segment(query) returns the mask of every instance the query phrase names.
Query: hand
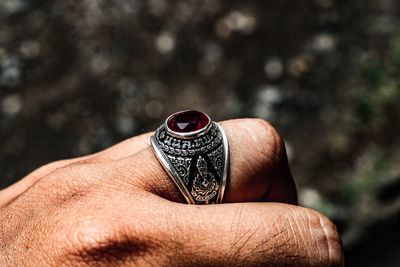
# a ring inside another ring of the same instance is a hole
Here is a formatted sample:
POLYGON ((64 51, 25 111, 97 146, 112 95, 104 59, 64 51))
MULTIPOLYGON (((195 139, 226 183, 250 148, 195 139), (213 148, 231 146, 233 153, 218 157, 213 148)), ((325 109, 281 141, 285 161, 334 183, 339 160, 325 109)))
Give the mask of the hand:
POLYGON ((263 120, 253 119, 224 121, 222 125, 228 135, 231 156, 230 175, 224 199, 228 204, 199 206, 183 204, 184 200, 157 160, 149 144, 150 133, 132 138, 99 153, 80 158, 65 160, 49 164, 35 171, 14 185, 0 192, 0 266, 129 266, 133 265, 194 266, 202 265, 231 266, 261 265, 266 266, 340 266, 344 263, 340 238, 333 223, 327 218, 316 211, 296 206, 296 189, 289 170, 283 142, 273 127, 263 120))

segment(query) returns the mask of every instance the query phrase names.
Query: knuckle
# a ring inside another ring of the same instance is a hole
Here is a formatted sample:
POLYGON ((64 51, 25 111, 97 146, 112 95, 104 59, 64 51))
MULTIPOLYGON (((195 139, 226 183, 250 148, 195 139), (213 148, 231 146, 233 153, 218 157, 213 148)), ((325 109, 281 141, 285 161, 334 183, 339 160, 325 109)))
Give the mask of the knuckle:
MULTIPOLYGON (((342 244, 340 236, 335 225, 329 218, 322 214, 314 210, 306 209, 305 213, 307 218, 308 218, 309 232, 311 236, 311 239, 314 244, 318 249, 318 257, 314 257, 320 261, 318 264, 322 264, 324 266, 343 266, 344 259, 343 252, 342 244)), ((313 249, 315 246, 311 246, 313 249)))
POLYGON ((40 167, 28 175, 29 176, 33 176, 39 178, 43 177, 56 171, 59 169, 62 169, 66 167, 71 165, 89 163, 94 161, 96 159, 92 156, 90 156, 85 157, 72 159, 68 159, 60 160, 48 163, 40 167))
POLYGON ((48 163, 40 167, 28 175, 30 176, 34 176, 39 178, 59 168, 68 164, 68 160, 61 160, 49 163, 48 163))
POLYGON ((48 197, 46 200, 59 208, 67 208, 72 204, 77 203, 81 200, 86 198, 100 186, 99 181, 100 174, 98 169, 88 165, 87 163, 73 163, 57 169, 43 179, 41 181, 36 187, 36 191, 39 195, 45 192, 48 197))
POLYGON ((239 142, 236 146, 242 149, 243 141, 245 144, 246 154, 241 151, 236 152, 234 144, 231 151, 240 155, 240 159, 245 163, 244 168, 239 169, 240 174, 251 178, 242 180, 247 183, 249 187, 257 185, 257 191, 252 191, 256 199, 263 197, 271 197, 271 199, 283 198, 277 194, 272 194, 271 188, 277 188, 276 192, 284 192, 282 184, 287 184, 292 186, 292 180, 288 164, 283 140, 278 132, 268 121, 259 118, 255 119, 245 119, 241 120, 236 124, 240 127, 235 127, 239 142), (242 174, 244 170, 248 173, 242 174), (242 156, 243 153, 247 156, 242 156))
POLYGON ((49 175, 49 180, 55 179, 59 181, 61 179, 65 181, 71 182, 76 181, 80 184, 85 181, 89 181, 93 177, 98 177, 101 172, 102 168, 101 169, 101 164, 94 163, 87 161, 82 161, 78 162, 74 162, 67 165, 61 167, 56 170, 49 175))
POLYGON ((132 232, 130 228, 124 227, 120 222, 110 219, 95 218, 89 217, 79 219, 72 223, 64 226, 65 229, 64 234, 58 234, 55 238, 53 247, 57 248, 57 254, 61 260, 67 259, 70 263, 81 262, 87 265, 98 264, 109 264, 118 262, 131 263, 135 263, 149 253, 150 249, 154 246, 152 242, 142 230, 132 232))
POLYGON ((279 139, 279 134, 276 128, 269 122, 263 119, 257 118, 255 119, 253 119, 254 126, 254 130, 258 131, 261 135, 266 136, 271 135, 269 136, 275 137, 276 135, 279 139))
POLYGON ((263 119, 256 119, 256 122, 259 126, 259 130, 265 134, 268 135, 268 134, 277 139, 278 141, 282 139, 281 138, 277 129, 269 122, 263 119))
POLYGON ((273 156, 274 160, 277 157, 281 158, 284 151, 284 142, 281 136, 276 128, 269 122, 265 120, 257 118, 258 119, 252 119, 251 124, 249 128, 251 129, 254 142, 257 143, 260 150, 267 151, 267 154, 270 154, 269 157, 273 156), (264 148, 270 148, 267 150, 264 148))

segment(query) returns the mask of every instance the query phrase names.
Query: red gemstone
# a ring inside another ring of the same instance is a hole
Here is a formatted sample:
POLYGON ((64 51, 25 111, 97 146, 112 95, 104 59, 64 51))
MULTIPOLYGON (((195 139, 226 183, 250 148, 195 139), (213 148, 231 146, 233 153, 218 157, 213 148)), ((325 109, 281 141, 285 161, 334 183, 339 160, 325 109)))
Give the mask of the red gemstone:
POLYGON ((183 133, 187 133, 196 131, 200 130, 204 128, 208 125, 210 121, 209 117, 205 114, 201 112, 193 110, 178 112, 172 115, 167 121, 167 125, 169 129, 175 132, 183 133))

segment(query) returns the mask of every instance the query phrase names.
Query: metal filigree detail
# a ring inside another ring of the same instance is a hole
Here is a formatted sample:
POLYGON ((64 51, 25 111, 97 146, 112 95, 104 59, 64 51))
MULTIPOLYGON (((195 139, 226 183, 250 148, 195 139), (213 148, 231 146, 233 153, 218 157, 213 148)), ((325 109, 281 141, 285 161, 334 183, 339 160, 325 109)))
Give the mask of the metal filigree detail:
POLYGON ((191 138, 181 138, 173 136, 167 132, 164 124, 159 128, 151 139, 153 147, 158 158, 169 175, 183 194, 189 203, 196 204, 209 204, 221 202, 225 186, 227 174, 228 153, 227 140, 222 128, 213 122, 208 131, 198 136, 191 138))
POLYGON ((200 201, 205 202, 211 200, 215 197, 218 192, 219 186, 217 182, 216 177, 213 173, 209 172, 206 160, 201 156, 197 160, 196 167, 197 171, 193 182, 193 186, 191 192, 192 196, 194 197, 196 201, 200 201))
POLYGON ((192 159, 191 158, 177 157, 169 155, 168 156, 168 157, 170 161, 173 165, 180 177, 184 182, 187 186, 189 183, 189 177, 190 167, 192 159))
POLYGON ((208 155, 214 168, 216 171, 218 176, 220 176, 223 174, 224 168, 224 149, 223 145, 220 145, 219 147, 210 153, 208 155))

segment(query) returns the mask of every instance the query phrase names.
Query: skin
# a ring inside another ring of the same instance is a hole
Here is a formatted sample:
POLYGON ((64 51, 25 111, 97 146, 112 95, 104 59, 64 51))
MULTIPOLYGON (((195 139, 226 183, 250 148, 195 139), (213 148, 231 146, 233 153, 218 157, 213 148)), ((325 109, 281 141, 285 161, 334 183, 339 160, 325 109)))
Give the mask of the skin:
POLYGON ((202 266, 343 266, 344 262, 341 241, 335 226, 327 217, 315 211, 297 206, 296 189, 289 169, 283 141, 275 129, 265 121, 257 119, 240 119, 221 122, 230 142, 230 175, 224 198, 224 205, 188 206, 157 160, 149 144, 150 133, 134 137, 101 152, 84 157, 60 161, 43 166, 7 189, 0 191, 0 266, 202 266))

